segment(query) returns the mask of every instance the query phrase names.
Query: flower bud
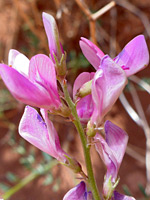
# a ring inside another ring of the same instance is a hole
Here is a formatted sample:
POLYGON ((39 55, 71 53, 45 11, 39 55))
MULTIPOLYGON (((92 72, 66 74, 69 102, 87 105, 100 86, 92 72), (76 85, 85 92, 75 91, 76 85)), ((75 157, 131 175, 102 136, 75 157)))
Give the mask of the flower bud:
POLYGON ((82 98, 90 94, 91 94, 91 92, 92 80, 89 81, 83 84, 81 88, 79 89, 75 96, 78 97, 82 98))
POLYGON ((94 137, 96 134, 96 128, 95 130, 96 127, 93 123, 92 125, 90 120, 87 125, 87 131, 86 132, 87 136, 92 137, 94 137))

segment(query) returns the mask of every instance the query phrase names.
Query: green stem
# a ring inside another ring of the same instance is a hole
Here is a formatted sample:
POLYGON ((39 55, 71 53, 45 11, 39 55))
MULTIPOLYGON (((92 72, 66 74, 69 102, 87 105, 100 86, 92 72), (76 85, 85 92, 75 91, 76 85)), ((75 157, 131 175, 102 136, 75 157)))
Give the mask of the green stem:
POLYGON ((53 160, 55 161, 51 161, 51 163, 45 164, 44 167, 43 165, 41 170, 40 167, 40 166, 30 174, 19 182, 19 183, 14 186, 7 191, 2 197, 4 200, 7 200, 9 198, 25 186, 30 182, 34 180, 34 179, 50 170, 52 168, 59 163, 57 162, 59 161, 53 160))
POLYGON ((95 200, 101 200, 97 187, 95 180, 93 171, 92 166, 90 154, 90 147, 87 143, 87 140, 85 135, 84 132, 83 128, 80 121, 76 110, 76 106, 75 105, 70 97, 67 87, 67 84, 65 79, 61 84, 64 92, 65 98, 66 101, 70 109, 74 119, 73 118, 73 122, 79 134, 81 141, 84 153, 84 154, 86 165, 88 176, 88 182, 92 191, 93 196, 95 200))

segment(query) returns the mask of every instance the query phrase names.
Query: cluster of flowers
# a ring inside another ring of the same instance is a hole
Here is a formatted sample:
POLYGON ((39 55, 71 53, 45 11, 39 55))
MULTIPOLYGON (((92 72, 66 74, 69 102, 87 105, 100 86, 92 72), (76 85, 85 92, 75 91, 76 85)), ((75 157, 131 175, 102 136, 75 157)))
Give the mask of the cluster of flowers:
MULTIPOLYGON (((142 69, 146 67, 149 61, 149 55, 146 43, 143 35, 139 35, 129 42, 124 48, 118 56, 113 59, 103 53, 100 49, 87 39, 81 37, 80 46, 84 55, 92 65, 96 71, 91 73, 85 72, 79 75, 75 81, 73 89, 73 99, 76 104, 77 112, 80 119, 83 124, 87 124, 87 129, 86 136, 91 137, 98 153, 106 166, 107 170, 104 180, 103 189, 103 199, 120 200, 132 200, 135 198, 119 194, 115 189, 118 182, 117 174, 124 155, 128 139, 128 135, 120 128, 109 121, 106 121, 104 126, 105 132, 105 138, 96 131, 102 123, 102 119, 112 107, 127 83, 127 78, 142 69)), ((19 126, 19 132, 21 136, 36 147, 52 156, 62 163, 67 164, 70 157, 61 147, 58 135, 52 123, 48 117, 48 113, 60 113, 65 116, 69 113, 68 108, 61 98, 57 84, 57 79, 65 77, 66 73, 66 65, 65 61, 66 56, 59 39, 59 35, 56 23, 53 17, 47 13, 43 13, 43 21, 48 40, 50 52, 50 57, 42 54, 35 55, 30 60, 18 51, 11 49, 9 53, 8 61, 8 65, 4 64, 0 64, 0 75, 13 96, 18 100, 26 104, 31 105, 26 107, 19 126), (39 114, 35 109, 29 106, 39 107, 42 117, 39 114)), ((76 187, 72 189, 64 196, 63 200, 93 200, 92 192, 87 191, 86 185, 83 180, 76 187)))

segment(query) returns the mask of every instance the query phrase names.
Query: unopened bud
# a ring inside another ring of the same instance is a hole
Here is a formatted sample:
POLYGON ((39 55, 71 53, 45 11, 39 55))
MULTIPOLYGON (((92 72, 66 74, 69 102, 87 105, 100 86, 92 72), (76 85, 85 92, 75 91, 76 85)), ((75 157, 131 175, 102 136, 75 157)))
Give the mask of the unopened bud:
POLYGON ((89 81, 82 85, 82 86, 79 90, 76 95, 76 97, 78 97, 82 98, 90 94, 91 94, 91 92, 92 80, 89 81))
POLYGON ((96 127, 93 123, 92 125, 90 120, 87 125, 87 131, 86 132, 87 136, 92 137, 94 137, 96 133, 96 128, 95 130, 96 127))

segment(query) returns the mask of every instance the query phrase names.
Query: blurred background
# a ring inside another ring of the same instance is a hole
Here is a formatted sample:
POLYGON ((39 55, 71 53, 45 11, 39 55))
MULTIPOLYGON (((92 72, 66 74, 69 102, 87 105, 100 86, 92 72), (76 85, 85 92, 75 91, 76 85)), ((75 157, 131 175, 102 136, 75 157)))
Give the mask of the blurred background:
MULTIPOLYGON (((80 49, 79 44, 80 37, 91 38, 91 33, 89 27, 89 20, 79 5, 79 1, 73 0, 0 0, 0 61, 7 64, 9 50, 13 48, 23 53, 29 58, 36 54, 40 53, 49 54, 48 44, 41 17, 43 11, 48 13, 54 16, 57 22, 61 40, 64 49, 67 53, 68 80, 70 85, 70 92, 74 81, 78 74, 84 71, 94 71, 94 69, 83 56, 80 49)), ((16 101, 9 92, 0 78, 0 194, 10 191, 9 189, 14 186, 27 176, 33 174, 36 167, 43 167, 46 163, 54 161, 51 157, 41 152, 20 138, 18 131, 18 125, 24 109, 24 105, 16 101)), ((96 20, 95 27, 95 36, 98 46, 106 53, 114 58, 131 39, 140 34, 144 34, 149 48, 150 48, 150 0, 145 0, 141 1, 135 0, 128 1, 124 0, 116 1, 116 5, 96 20)), ((117 189, 122 193, 130 194, 139 199, 149 199, 144 190, 146 183, 145 155, 146 143, 144 129, 131 119, 119 99, 111 111, 105 118, 110 120, 125 130, 129 135, 129 143, 127 151, 119 172, 120 182, 117 189)), ((57 165, 42 175, 30 177, 31 181, 24 187, 9 198, 11 200, 35 200, 62 199, 64 194, 76 184, 80 177, 74 177, 73 173, 63 166, 57 165)), ((50 116, 60 137, 63 148, 76 158, 84 165, 83 155, 80 153, 82 150, 78 136, 75 129, 69 121, 57 116, 50 116)), ((129 83, 124 92, 128 102, 136 111, 140 105, 136 102, 137 94, 142 105, 146 122, 150 124, 150 97, 147 91, 139 86, 141 82, 135 84, 133 80, 129 80, 129 83)), ((93 147, 92 152, 92 157, 95 173, 99 188, 102 189, 103 177, 105 173, 105 168, 93 147)), ((97 11, 110 2, 106 0, 83 0, 86 6, 93 13, 97 11)), ((150 66, 137 74, 138 80, 143 81, 146 85, 150 84, 150 66)))

